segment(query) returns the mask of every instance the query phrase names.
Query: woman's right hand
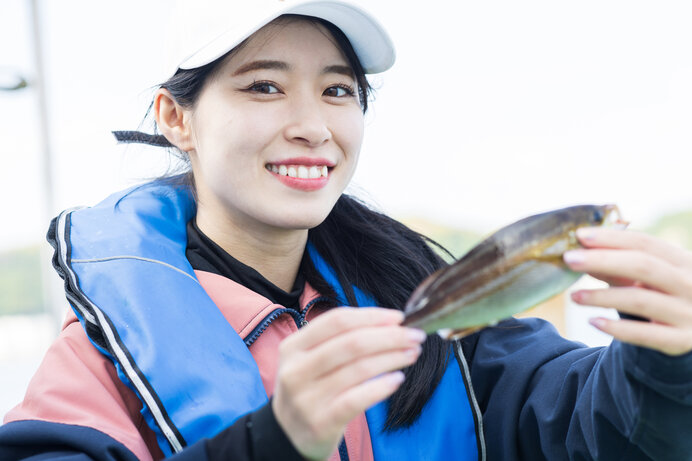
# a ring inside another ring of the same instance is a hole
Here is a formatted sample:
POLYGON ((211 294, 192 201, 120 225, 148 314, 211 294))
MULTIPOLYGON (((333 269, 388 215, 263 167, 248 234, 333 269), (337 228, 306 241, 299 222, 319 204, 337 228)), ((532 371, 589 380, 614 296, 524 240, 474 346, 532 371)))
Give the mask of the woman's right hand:
POLYGON ((403 373, 397 370, 415 363, 426 335, 421 331, 400 326, 404 316, 401 312, 382 308, 345 308, 331 309, 282 342, 279 348, 279 366, 272 403, 272 408, 278 422, 291 442, 304 457, 311 460, 326 460, 338 446, 348 422, 371 406, 388 397, 403 383, 403 373))

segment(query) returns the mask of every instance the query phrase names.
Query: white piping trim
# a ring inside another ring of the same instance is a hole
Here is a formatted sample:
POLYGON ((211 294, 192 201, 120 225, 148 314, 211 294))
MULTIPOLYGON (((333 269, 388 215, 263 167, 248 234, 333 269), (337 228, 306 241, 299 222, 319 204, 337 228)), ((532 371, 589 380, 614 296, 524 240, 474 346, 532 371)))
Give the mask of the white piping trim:
POLYGON ((194 277, 182 270, 170 264, 157 260, 149 258, 142 257, 129 255, 118 255, 109 257, 86 259, 73 259, 70 261, 74 264, 79 263, 84 263, 103 262, 120 259, 131 259, 144 261, 159 264, 174 270, 188 277, 194 281, 199 284, 199 281, 194 277))
POLYGON ((455 341, 459 358, 460 357, 463 367, 463 371, 466 378, 466 382, 468 386, 468 391, 471 397, 471 402, 477 417, 479 438, 481 446, 479 447, 481 455, 481 461, 486 461, 486 446, 484 438, 483 421, 483 417, 478 404, 472 384, 470 372, 461 345, 461 341, 455 341))
POLYGON ((87 311, 78 299, 72 295, 66 292, 66 297, 70 303, 78 309, 81 313, 85 320, 94 325, 98 326, 95 318, 91 313, 87 311))
MULTIPOLYGON (((116 340, 113 332, 102 311, 96 306, 85 296, 83 296, 93 310, 98 318, 99 326, 105 334, 108 342, 127 376, 135 387, 146 403, 159 426, 175 452, 179 452, 183 449, 182 444, 168 424, 154 398, 137 373, 125 353, 116 340)), ((68 273, 76 289, 79 289, 76 280, 76 275, 67 262, 66 220, 67 216, 71 211, 61 213, 58 223, 58 243, 60 246, 60 255, 62 259, 62 265, 68 273)), ((78 304, 80 311, 84 312, 84 307, 78 304)))
POLYGON ((181 443, 176 436, 171 428, 165 420, 162 413, 155 400, 143 382, 130 363, 125 353, 119 345, 116 340, 113 332, 100 309, 90 303, 95 310, 97 316, 101 324, 101 327, 107 337, 108 341, 127 375, 133 384, 139 391, 167 439, 171 444, 175 452, 180 452, 183 448, 181 443))
MULTIPOLYGON (((66 221, 67 217, 73 210, 66 210, 60 214, 57 225, 56 234, 56 241, 59 247, 59 255, 62 265, 66 270, 68 276, 69 276, 73 286, 77 286, 76 276, 67 264, 67 250, 68 246, 65 239, 66 229, 66 221)), ((96 319, 91 313, 87 311, 83 305, 66 292, 66 296, 80 311, 86 320, 91 323, 96 325, 96 319)))

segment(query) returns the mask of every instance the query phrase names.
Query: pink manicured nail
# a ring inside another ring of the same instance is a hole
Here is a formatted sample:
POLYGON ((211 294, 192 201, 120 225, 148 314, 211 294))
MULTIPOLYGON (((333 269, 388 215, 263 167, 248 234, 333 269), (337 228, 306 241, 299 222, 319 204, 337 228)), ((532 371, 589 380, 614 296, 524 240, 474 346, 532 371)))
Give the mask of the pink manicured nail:
POLYGON ((574 291, 576 292, 572 292, 571 295, 572 300, 578 303, 582 302, 585 296, 583 291, 574 291))
POLYGON ((397 323, 401 323, 403 321, 404 317, 404 316, 403 312, 392 309, 383 309, 386 313, 392 320, 393 321, 397 323))
POLYGON ((423 331, 419 329, 410 328, 407 332, 408 337, 413 341, 419 343, 421 343, 425 341, 427 337, 427 334, 423 331))
POLYGON ((403 382, 405 378, 405 376, 403 372, 399 370, 399 371, 392 372, 388 374, 386 379, 392 383, 393 384, 399 384, 403 382))
POLYGON ((419 344, 418 346, 406 350, 405 352, 406 356, 410 357, 411 358, 418 357, 422 350, 422 348, 419 344))
POLYGON ((599 329, 603 329, 606 325, 606 320, 602 318, 592 318, 588 320, 590 324, 599 329))
POLYGON ((580 228, 576 230, 577 236, 580 240, 593 240, 595 237, 595 233, 593 229, 594 228, 580 228))
POLYGON ((568 264, 577 264, 581 263, 585 261, 585 252, 581 250, 572 250, 564 253, 563 256, 563 260, 568 264))

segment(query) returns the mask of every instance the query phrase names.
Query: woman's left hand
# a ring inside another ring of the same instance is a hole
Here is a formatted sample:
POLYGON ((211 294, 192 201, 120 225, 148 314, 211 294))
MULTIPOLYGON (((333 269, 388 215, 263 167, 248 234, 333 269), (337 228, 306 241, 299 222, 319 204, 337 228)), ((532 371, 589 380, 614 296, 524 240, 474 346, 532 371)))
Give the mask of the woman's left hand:
POLYGON ((589 274, 610 284, 608 289, 578 290, 572 294, 572 299, 579 304, 614 308, 621 312, 645 318, 651 321, 641 321, 625 319, 615 320, 596 317, 590 321, 595 327, 621 341, 653 349, 669 355, 681 355, 692 351, 692 253, 644 233, 606 228, 584 228, 577 231, 578 241, 586 248, 566 252, 563 259, 571 269, 589 274))

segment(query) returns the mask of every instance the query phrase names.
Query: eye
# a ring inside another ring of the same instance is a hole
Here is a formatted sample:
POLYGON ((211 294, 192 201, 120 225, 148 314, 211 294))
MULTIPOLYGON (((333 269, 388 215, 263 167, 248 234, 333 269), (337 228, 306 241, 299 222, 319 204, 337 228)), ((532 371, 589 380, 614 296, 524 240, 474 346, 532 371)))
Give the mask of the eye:
POLYGON ((603 213, 599 210, 595 210, 592 217, 594 222, 598 223, 602 222, 603 218, 603 213))
POLYGON ((349 86, 345 85, 336 85, 328 88, 324 91, 324 95, 332 97, 341 97, 352 96, 355 94, 353 88, 349 86))
POLYGON ((275 94, 280 92, 276 86, 270 82, 262 81, 258 81, 260 82, 255 82, 247 88, 247 91, 256 93, 265 94, 275 94))

